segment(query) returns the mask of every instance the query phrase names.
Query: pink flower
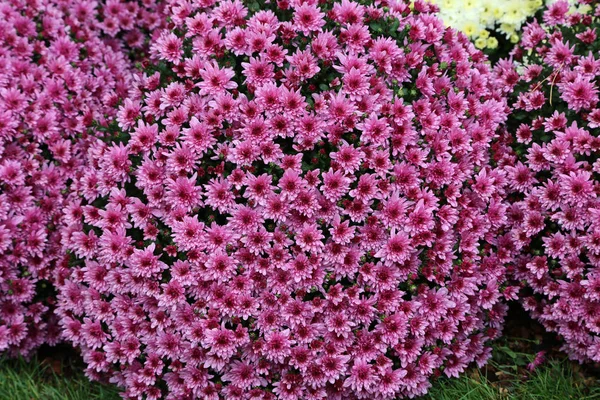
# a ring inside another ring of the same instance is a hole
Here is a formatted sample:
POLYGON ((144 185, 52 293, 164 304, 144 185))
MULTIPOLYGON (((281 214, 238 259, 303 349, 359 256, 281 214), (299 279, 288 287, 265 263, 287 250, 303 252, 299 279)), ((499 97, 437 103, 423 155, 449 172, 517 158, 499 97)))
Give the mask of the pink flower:
POLYGON ((591 175, 588 171, 581 171, 579 172, 572 172, 568 175, 561 175, 560 186, 561 184, 562 194, 566 201, 574 205, 582 206, 589 200, 596 197, 594 190, 592 181, 590 181, 591 175))
POLYGON ((560 24, 565 22, 565 17, 569 9, 569 3, 564 0, 560 0, 553 3, 545 13, 543 19, 545 23, 551 26, 560 24))
POLYGON ((182 43, 181 39, 177 37, 174 33, 166 33, 161 34, 160 36, 153 45, 154 50, 159 54, 162 59, 172 62, 178 62, 183 54, 182 43))
POLYGON ((219 328, 217 329, 212 329, 206 332, 205 339, 203 342, 203 346, 208 349, 208 354, 213 354, 223 358, 231 357, 235 351, 236 346, 234 332, 224 328, 219 328))
POLYGON ((323 194, 327 199, 334 202, 338 200, 348 191, 351 180, 345 176, 341 171, 333 171, 331 168, 328 172, 323 174, 323 184, 322 188, 323 194))
POLYGON ((373 386, 377 385, 378 379, 374 370, 369 364, 363 361, 356 361, 351 369, 349 377, 344 382, 344 387, 348 387, 352 390, 358 392, 365 392, 370 393, 373 386))
POLYGON ((284 361, 285 357, 289 356, 290 346, 295 342, 289 339, 289 332, 288 330, 280 332, 273 332, 265 334, 265 344, 264 355, 268 360, 275 361, 280 363, 284 361))
POLYGON ((181 177, 174 180, 169 178, 166 183, 168 190, 165 197, 175 206, 180 206, 189 209, 191 209, 202 204, 201 199, 201 188, 196 186, 195 187, 196 178, 195 174, 190 178, 185 178, 181 177))
POLYGON ((294 24, 299 27, 301 32, 308 34, 313 31, 317 31, 326 23, 322 18, 326 15, 318 10, 320 9, 314 5, 304 3, 295 9, 294 18, 294 24))
POLYGON ((567 82, 559 84, 559 88, 561 89, 561 98, 567 102, 569 108, 575 111, 579 111, 582 109, 592 109, 598 102, 598 88, 591 82, 590 78, 579 75, 578 74, 573 82, 567 82))
POLYGON ((390 237, 386 244, 375 254, 375 257, 381 258, 386 264, 390 265, 394 263, 402 263, 409 259, 413 250, 411 244, 409 237, 404 232, 397 233, 394 227, 391 233, 390 237))
POLYGON ((230 79, 233 78, 234 74, 233 70, 229 68, 220 69, 218 65, 214 62, 210 63, 208 61, 200 71, 200 75, 203 80, 196 85, 200 88, 202 94, 203 93, 215 95, 219 94, 227 90, 236 88, 237 84, 230 79))
POLYGON ((357 170, 364 155, 361 151, 356 149, 352 145, 344 144, 340 147, 338 152, 331 153, 331 159, 337 162, 346 174, 352 174, 357 170))

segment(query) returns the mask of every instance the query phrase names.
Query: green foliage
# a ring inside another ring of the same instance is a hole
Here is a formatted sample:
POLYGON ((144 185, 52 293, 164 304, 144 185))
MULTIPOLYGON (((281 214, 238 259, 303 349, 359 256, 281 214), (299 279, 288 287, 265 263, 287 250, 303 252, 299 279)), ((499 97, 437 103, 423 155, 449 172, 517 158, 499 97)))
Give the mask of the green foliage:
POLYGON ((111 386, 91 382, 79 371, 68 374, 61 373, 62 366, 48 363, 43 363, 34 358, 29 362, 21 359, 15 360, 0 359, 0 399, 13 400, 116 400, 120 399, 117 389, 111 386))

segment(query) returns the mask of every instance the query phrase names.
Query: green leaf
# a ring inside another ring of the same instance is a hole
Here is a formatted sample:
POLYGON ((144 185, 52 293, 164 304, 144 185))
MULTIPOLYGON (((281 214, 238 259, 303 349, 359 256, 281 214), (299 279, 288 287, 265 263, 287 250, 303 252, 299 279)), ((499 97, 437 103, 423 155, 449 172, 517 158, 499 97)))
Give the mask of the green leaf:
POLYGON ((499 350, 503 351, 505 353, 510 357, 514 359, 518 359, 518 355, 512 350, 508 347, 504 346, 503 347, 499 347, 499 350))
POLYGON ((373 31, 376 32, 382 32, 382 27, 380 23, 372 23, 370 26, 373 31))

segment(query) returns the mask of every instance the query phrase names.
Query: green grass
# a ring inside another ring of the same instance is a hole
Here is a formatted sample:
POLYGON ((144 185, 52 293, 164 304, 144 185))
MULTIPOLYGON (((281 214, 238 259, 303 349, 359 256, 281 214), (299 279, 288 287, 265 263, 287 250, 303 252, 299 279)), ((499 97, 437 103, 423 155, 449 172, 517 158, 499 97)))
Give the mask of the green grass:
POLYGON ((548 366, 539 370, 535 375, 533 379, 529 380, 517 387, 518 397, 524 400, 561 400, 566 399, 585 400, 600 399, 600 387, 597 382, 582 379, 574 369, 574 364, 554 362, 548 366))
POLYGON ((575 366, 567 361, 553 361, 526 375, 503 377, 500 381, 497 376, 491 377, 484 372, 476 370, 462 376, 458 379, 444 379, 437 382, 433 387, 430 392, 423 400, 523 400, 595 400, 600 399, 600 385, 582 376, 574 370, 575 366))
POLYGON ((61 369, 60 365, 45 364, 34 358, 29 362, 22 360, 10 360, 0 359, 0 399, 7 400, 116 400, 121 399, 116 389, 110 386, 90 382, 81 371, 69 373, 57 373, 54 369, 61 369))
POLYGON ((535 348, 542 343, 538 339, 504 338, 497 342, 494 348, 493 355, 487 366, 482 369, 472 369, 457 379, 449 379, 443 378, 436 382, 428 394, 421 400, 600 400, 600 376, 594 368, 589 366, 583 367, 571 361, 567 360, 563 354, 552 354, 548 361, 532 371, 528 371, 528 366, 535 358, 535 348))
POLYGON ((457 379, 443 379, 437 382, 431 389, 428 395, 423 398, 423 400, 427 399, 438 400, 494 400, 502 398, 501 389, 494 386, 478 371, 468 376, 464 375, 457 379))

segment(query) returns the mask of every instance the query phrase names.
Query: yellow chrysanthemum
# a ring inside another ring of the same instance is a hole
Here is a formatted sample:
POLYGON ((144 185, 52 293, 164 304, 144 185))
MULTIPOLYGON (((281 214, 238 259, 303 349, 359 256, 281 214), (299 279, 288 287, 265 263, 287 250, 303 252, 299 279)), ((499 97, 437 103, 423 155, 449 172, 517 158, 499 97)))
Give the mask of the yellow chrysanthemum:
POLYGON ((485 30, 481 30, 478 34, 478 37, 481 38, 486 39, 490 36, 490 32, 489 31, 484 29, 485 30))
POLYGON ((498 41, 495 37, 491 37, 487 39, 487 48, 492 49, 496 49, 498 46, 498 41))
POLYGON ((478 37, 474 42, 475 46, 479 49, 483 49, 487 47, 488 43, 487 39, 480 37, 478 37))
POLYGON ((469 10, 477 7, 478 0, 462 0, 462 8, 465 10, 469 10))
POLYGON ((469 22, 463 26, 463 32, 469 37, 473 37, 474 35, 478 30, 478 28, 476 24, 472 23, 469 22))
POLYGON ((499 19, 502 17, 503 13, 503 12, 502 8, 496 6, 492 6, 491 11, 494 18, 498 20, 499 19))

